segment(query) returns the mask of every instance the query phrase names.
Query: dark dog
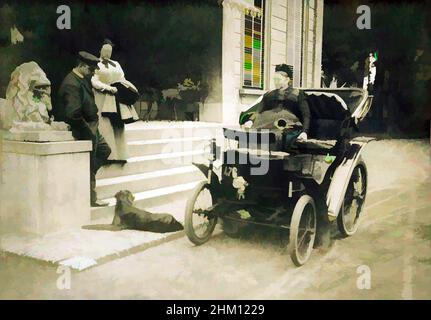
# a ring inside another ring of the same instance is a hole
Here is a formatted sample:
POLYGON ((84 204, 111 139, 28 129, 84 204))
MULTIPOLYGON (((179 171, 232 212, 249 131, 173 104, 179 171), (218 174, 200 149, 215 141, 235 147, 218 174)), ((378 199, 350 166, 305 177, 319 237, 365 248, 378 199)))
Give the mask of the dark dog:
POLYGON ((179 223, 171 214, 154 214, 133 206, 134 196, 129 190, 122 190, 115 195, 116 199, 115 215, 112 224, 121 228, 155 232, 162 233, 179 231, 184 229, 181 223, 179 223))

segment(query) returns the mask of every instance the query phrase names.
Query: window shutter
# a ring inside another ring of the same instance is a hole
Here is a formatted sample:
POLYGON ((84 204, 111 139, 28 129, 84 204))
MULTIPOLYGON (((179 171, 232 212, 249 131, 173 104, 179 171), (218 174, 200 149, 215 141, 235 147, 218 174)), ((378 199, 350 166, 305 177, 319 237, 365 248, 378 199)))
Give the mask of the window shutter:
POLYGON ((294 87, 301 87, 302 71, 302 37, 303 39, 302 32, 302 0, 292 0, 291 4, 292 4, 293 15, 294 19, 294 40, 295 60, 294 67, 295 65, 294 74, 294 87))
MULTIPOLYGON (((288 1, 287 4, 287 41, 286 45, 287 47, 286 58, 286 62, 288 65, 292 65, 296 68, 297 65, 296 62, 295 30, 295 1, 288 1)), ((293 75, 294 84, 296 84, 296 75, 297 73, 295 69, 293 75)))
POLYGON ((306 27, 307 21, 306 8, 307 10, 306 1, 308 0, 302 0, 301 7, 301 14, 300 12, 301 18, 301 70, 301 87, 306 87, 306 48, 307 36, 306 32, 307 28, 306 27))

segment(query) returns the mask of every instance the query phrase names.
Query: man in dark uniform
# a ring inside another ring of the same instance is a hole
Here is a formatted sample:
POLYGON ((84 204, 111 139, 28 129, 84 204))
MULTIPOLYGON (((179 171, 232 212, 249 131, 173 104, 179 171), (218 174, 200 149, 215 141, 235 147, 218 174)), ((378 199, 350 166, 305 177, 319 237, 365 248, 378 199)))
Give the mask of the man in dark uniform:
POLYGON ((307 141, 310 124, 310 109, 303 92, 291 86, 293 75, 293 67, 285 64, 279 64, 275 69, 274 82, 276 89, 268 92, 264 95, 260 101, 251 108, 240 115, 240 124, 245 124, 249 120, 253 122, 251 128, 270 129, 275 129, 282 125, 286 134, 286 141, 287 145, 291 145, 294 141, 307 141), (282 119, 281 123, 278 122, 282 119))
POLYGON ((61 85, 58 94, 58 102, 54 109, 55 118, 59 121, 64 121, 70 125, 75 139, 80 140, 91 140, 93 145, 92 153, 90 151, 90 172, 91 194, 91 206, 105 206, 109 204, 97 200, 97 195, 95 189, 95 177, 98 169, 105 163, 111 152, 111 149, 100 134, 98 128, 98 109, 95 103, 93 92, 90 80, 97 66, 99 59, 93 55, 87 52, 81 51, 78 56, 78 62, 76 67, 66 76, 61 85))

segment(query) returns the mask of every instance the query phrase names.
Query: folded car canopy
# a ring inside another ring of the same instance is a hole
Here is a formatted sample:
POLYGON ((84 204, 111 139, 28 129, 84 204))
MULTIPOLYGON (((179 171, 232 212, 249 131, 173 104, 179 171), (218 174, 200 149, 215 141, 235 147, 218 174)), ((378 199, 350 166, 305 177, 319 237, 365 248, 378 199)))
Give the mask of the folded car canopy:
MULTIPOLYGON (((306 94, 309 105, 312 118, 340 120, 344 119, 346 116, 351 115, 357 123, 363 119, 369 110, 372 100, 372 96, 369 98, 367 91, 359 88, 346 88, 326 89, 300 89, 306 94)), ((252 107, 240 114, 239 123, 241 125, 248 121, 253 114, 257 112, 258 104, 261 99, 259 99, 252 107)))

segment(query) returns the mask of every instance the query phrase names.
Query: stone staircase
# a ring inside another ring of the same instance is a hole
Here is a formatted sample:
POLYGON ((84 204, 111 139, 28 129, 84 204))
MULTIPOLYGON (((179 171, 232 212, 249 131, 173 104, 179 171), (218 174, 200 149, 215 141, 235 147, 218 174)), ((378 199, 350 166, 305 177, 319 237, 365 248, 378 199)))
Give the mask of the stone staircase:
POLYGON ((109 207, 92 208, 91 216, 92 220, 113 219, 115 205, 115 195, 118 191, 126 189, 134 193, 136 206, 142 208, 149 208, 166 204, 187 198, 199 182, 206 178, 192 163, 202 163, 207 162, 209 140, 221 133, 221 124, 198 122, 137 122, 126 126, 126 135, 129 151, 129 160, 124 166, 117 164, 106 166, 100 169, 97 175, 96 188, 99 198, 109 203, 109 207))

